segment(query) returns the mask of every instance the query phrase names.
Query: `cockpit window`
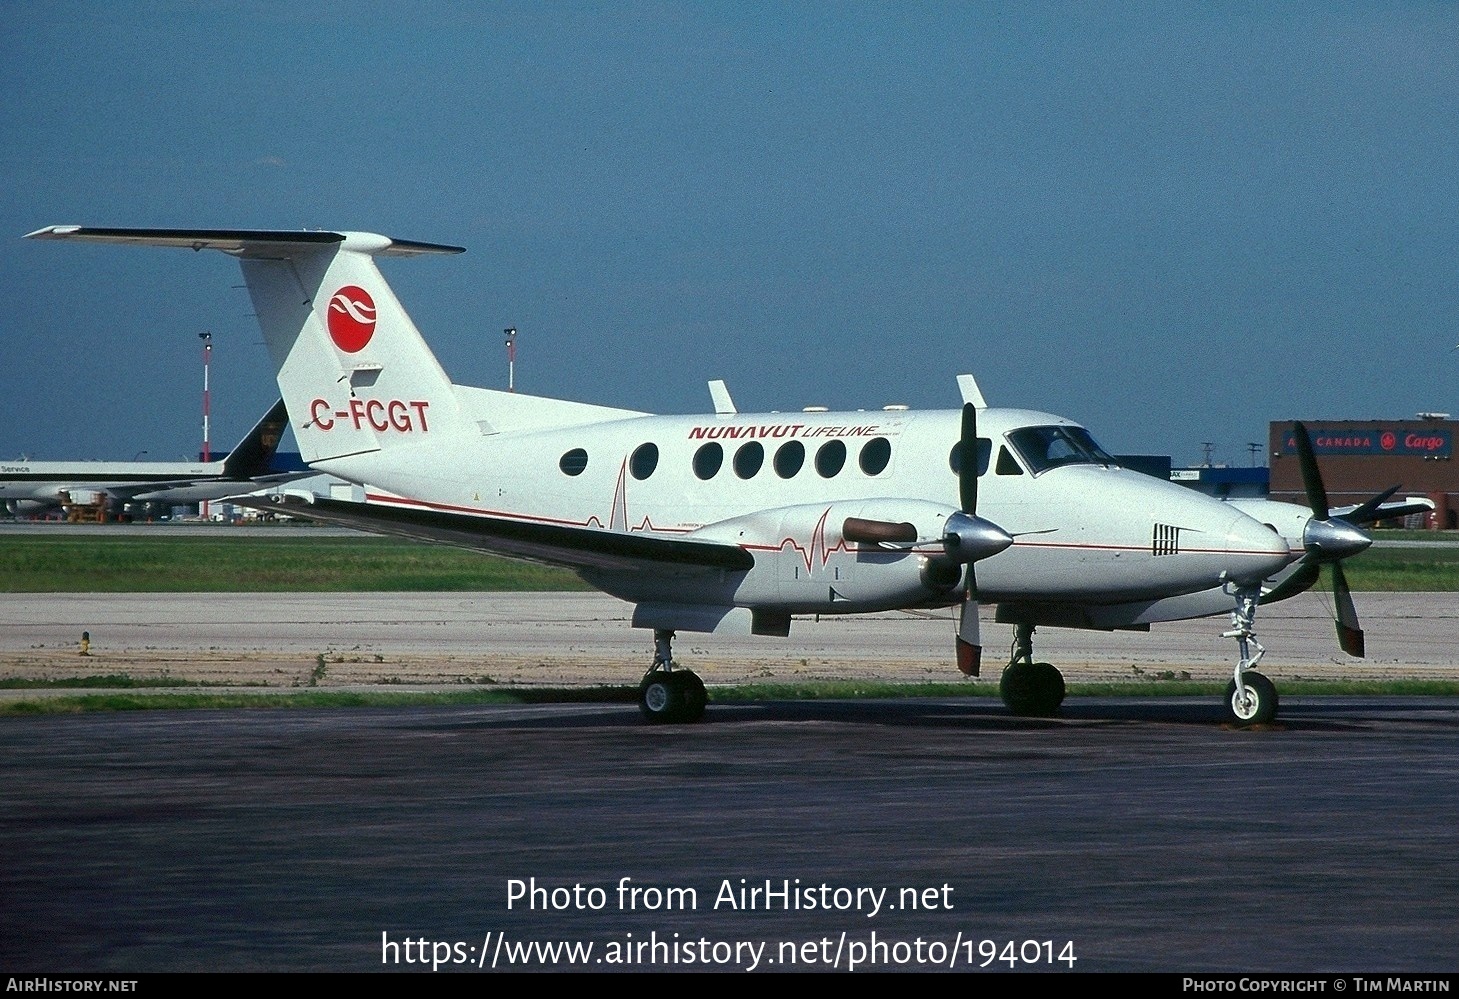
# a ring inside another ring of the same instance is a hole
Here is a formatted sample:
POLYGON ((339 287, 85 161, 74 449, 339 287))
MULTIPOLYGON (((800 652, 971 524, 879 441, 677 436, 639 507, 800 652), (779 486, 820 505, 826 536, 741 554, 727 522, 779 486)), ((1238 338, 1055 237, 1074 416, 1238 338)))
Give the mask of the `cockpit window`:
POLYGON ((1070 464, 1114 465, 1116 461, 1099 446, 1083 427, 1052 425, 1054 426, 1026 427, 1011 432, 1006 436, 1017 452, 1034 474, 1039 474, 1049 469, 1070 464))

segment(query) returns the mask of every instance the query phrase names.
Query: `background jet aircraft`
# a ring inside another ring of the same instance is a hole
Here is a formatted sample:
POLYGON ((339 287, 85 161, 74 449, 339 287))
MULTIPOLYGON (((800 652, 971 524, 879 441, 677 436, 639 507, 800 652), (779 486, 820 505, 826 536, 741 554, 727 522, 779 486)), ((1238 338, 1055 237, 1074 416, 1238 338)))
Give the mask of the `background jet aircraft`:
POLYGON ((116 513, 129 501, 179 505, 223 499, 297 477, 309 471, 278 471, 271 467, 288 420, 284 399, 279 400, 224 459, 208 462, 94 462, 0 461, 0 498, 13 515, 31 514, 72 504, 87 505, 102 501, 116 513))

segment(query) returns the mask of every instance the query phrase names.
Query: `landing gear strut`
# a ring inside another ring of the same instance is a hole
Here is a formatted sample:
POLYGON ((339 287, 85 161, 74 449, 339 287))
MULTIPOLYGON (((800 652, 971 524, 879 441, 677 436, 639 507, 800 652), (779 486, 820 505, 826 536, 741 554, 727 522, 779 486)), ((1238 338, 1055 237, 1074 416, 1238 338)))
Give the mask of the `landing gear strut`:
POLYGON ((1006 706, 1016 715, 1030 717, 1050 717, 1056 715, 1065 695, 1065 682, 1059 670, 1051 664, 1034 662, 1032 639, 1035 627, 1028 624, 1017 624, 1008 666, 1004 669, 1000 682, 1000 694, 1006 706))
POLYGON ((671 647, 675 631, 656 628, 654 633, 655 651, 653 663, 640 684, 639 693, 640 710, 648 721, 662 723, 694 722, 702 718, 707 702, 707 693, 703 682, 693 671, 679 667, 673 660, 671 647))
POLYGON ((1232 615, 1232 629, 1223 633, 1223 637, 1236 638, 1239 644, 1240 656, 1235 666, 1233 680, 1228 684, 1225 702, 1229 720, 1240 727, 1268 723, 1275 718, 1278 708, 1278 697, 1274 684, 1264 675, 1253 670, 1266 651, 1254 636, 1254 619, 1260 596, 1260 587, 1244 586, 1228 592, 1234 596, 1236 605, 1232 615), (1249 652, 1253 646, 1256 650, 1254 656, 1249 652))

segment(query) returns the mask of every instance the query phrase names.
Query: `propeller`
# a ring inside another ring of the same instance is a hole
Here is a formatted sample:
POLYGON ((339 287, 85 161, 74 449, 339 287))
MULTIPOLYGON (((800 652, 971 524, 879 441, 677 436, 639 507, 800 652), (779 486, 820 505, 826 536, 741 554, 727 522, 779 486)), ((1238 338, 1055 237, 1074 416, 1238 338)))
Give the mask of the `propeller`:
POLYGON ((956 636, 957 667, 966 675, 978 676, 980 672, 981 648, 978 595, 975 572, 975 562, 1004 550, 1013 543, 1013 538, 998 526, 976 515, 978 484, 977 438, 977 408, 968 401, 962 408, 959 472, 959 511, 949 515, 945 524, 944 549, 949 557, 966 564, 965 589, 959 611, 956 636))
POLYGON ((1261 604, 1271 603, 1303 592, 1318 581, 1323 565, 1330 565, 1336 615, 1335 622, 1339 645, 1348 655, 1364 657, 1364 633, 1360 627, 1349 585, 1342 567, 1342 561, 1365 550, 1371 543, 1371 538, 1356 525, 1377 520, 1378 507, 1399 489, 1395 486, 1363 504, 1343 517, 1331 517, 1327 496, 1308 431, 1300 421, 1294 424, 1294 434, 1304 486, 1312 516, 1303 529, 1304 554, 1293 573, 1261 598, 1261 604))
POLYGON ((849 541, 893 547, 911 547, 940 543, 946 560, 967 566, 957 625, 956 648, 958 667, 966 675, 979 676, 981 651, 977 588, 974 563, 1002 551, 1014 543, 1013 537, 997 525, 976 515, 978 483, 977 438, 977 407, 969 401, 963 405, 958 467, 959 509, 946 517, 941 538, 919 538, 917 529, 912 523, 849 518, 843 524, 842 536, 849 541))

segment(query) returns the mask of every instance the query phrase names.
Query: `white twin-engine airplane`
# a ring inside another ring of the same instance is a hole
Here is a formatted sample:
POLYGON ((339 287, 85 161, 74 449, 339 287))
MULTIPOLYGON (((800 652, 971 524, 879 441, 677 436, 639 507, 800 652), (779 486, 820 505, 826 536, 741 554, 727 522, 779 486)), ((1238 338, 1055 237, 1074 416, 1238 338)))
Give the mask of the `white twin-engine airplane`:
POLYGON ((271 508, 354 527, 567 566, 598 588, 634 604, 633 625, 653 629, 655 654, 640 688, 642 712, 653 721, 696 721, 707 704, 703 681, 673 661, 670 645, 677 630, 787 636, 794 615, 859 613, 904 608, 956 607, 956 661, 966 674, 980 669, 979 604, 997 604, 997 620, 1015 625, 1013 652, 999 685, 1005 702, 1018 715, 1052 715, 1064 697, 1064 680, 1055 666, 1034 661, 1032 639, 1036 625, 1146 630, 1151 623, 1230 611, 1241 652, 1225 703, 1238 723, 1266 722, 1278 709, 1274 685, 1251 668, 1263 654, 1252 629, 1264 582, 1286 576, 1284 597, 1312 585, 1320 566, 1362 551, 1369 539, 1348 521, 1285 504, 1293 540, 1230 504, 1118 466, 1078 423, 1042 412, 987 408, 972 376, 961 376, 962 411, 738 414, 723 383, 711 382, 712 415, 661 416, 452 384, 382 277, 373 258, 463 252, 459 248, 354 232, 119 229, 57 226, 29 234, 39 238, 221 250, 239 259, 304 459, 312 467, 361 485, 358 501, 278 499, 271 508))

